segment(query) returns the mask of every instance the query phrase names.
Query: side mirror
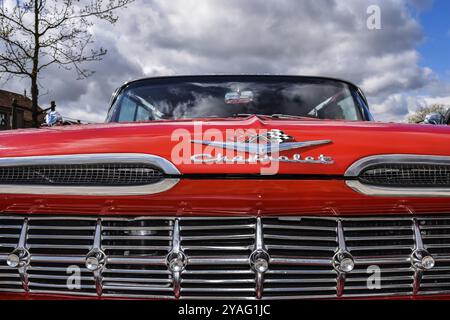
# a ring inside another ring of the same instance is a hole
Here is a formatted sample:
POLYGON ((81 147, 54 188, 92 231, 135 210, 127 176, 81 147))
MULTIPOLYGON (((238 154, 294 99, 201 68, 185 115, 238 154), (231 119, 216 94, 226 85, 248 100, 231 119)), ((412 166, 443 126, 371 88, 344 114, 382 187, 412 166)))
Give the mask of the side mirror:
POLYGON ((442 114, 435 112, 433 113, 427 114, 424 121, 425 124, 440 125, 446 124, 445 123, 445 118, 442 114))

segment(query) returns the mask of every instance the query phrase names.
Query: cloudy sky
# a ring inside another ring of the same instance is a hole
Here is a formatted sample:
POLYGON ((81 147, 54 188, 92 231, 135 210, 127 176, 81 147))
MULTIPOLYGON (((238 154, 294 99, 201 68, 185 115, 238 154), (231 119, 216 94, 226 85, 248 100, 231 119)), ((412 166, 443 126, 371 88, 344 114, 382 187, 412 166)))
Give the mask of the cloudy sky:
MULTIPOLYGON (((119 12, 120 20, 114 26, 101 22, 96 23, 92 29, 97 45, 110 50, 103 61, 89 66, 97 72, 87 80, 77 80, 74 72, 53 68, 41 76, 42 90, 41 104, 45 105, 51 100, 56 100, 61 112, 66 116, 91 121, 104 121, 111 92, 125 81, 146 76, 182 74, 229 73, 265 73, 332 76, 348 79, 361 86, 368 96, 376 121, 402 121, 419 107, 434 103, 450 103, 450 1, 445 0, 210 0, 138 0, 119 12), (369 30, 366 22, 372 16, 366 12, 370 5, 378 5, 381 10, 381 29, 369 30)), ((28 84, 18 80, 0 84, 2 88, 23 92, 28 84)))

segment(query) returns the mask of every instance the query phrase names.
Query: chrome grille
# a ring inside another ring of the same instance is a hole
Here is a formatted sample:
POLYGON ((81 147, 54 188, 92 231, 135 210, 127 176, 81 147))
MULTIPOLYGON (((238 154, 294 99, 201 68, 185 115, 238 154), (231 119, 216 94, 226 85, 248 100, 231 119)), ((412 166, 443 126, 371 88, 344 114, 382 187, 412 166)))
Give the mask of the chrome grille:
POLYGON ((450 218, 444 216, 418 217, 335 218, 307 217, 231 217, 227 218, 173 217, 57 217, 35 216, 23 217, 1 216, 0 223, 0 291, 42 293, 111 297, 206 299, 291 299, 314 298, 367 297, 403 295, 450 294, 450 218), (105 264, 99 273, 90 270, 85 266, 86 258, 97 245, 106 256, 105 264), (7 266, 8 256, 20 246, 21 241, 31 257, 24 268, 7 266), (430 270, 419 269, 413 263, 413 253, 421 248, 427 251, 437 262, 430 270), (352 258, 356 267, 345 275, 336 266, 337 253, 346 251, 352 258), (186 258, 184 268, 177 272, 170 268, 169 258, 175 251, 186 258), (268 258, 268 269, 263 271, 255 267, 254 252, 268 258))
POLYGON ((181 295, 186 298, 193 297, 202 297, 207 298, 213 295, 220 295, 226 298, 231 298, 235 297, 244 298, 252 295, 255 290, 255 276, 250 267, 248 260, 255 244, 255 222, 253 218, 232 218, 228 219, 193 218, 189 219, 182 219, 180 225, 180 236, 183 250, 189 260, 181 281, 181 295))
POLYGON ((264 243, 271 258, 271 266, 264 278, 264 297, 272 298, 283 297, 324 296, 332 296, 336 294, 336 284, 337 272, 331 267, 331 260, 338 248, 336 232, 337 224, 336 220, 305 218, 268 218, 263 220, 264 243))
POLYGON ((443 290, 446 291, 450 290, 450 218, 442 219, 433 218, 421 219, 421 226, 422 236, 427 245, 428 251, 435 256, 440 256, 445 258, 436 261, 436 266, 424 275, 422 281, 421 290, 430 294, 433 293, 438 293, 443 290))
POLYGON ((6 167, 0 167, 0 180, 2 185, 51 185, 74 186, 134 186, 152 184, 161 181, 164 177, 163 171, 150 165, 135 163, 100 163, 98 164, 65 164, 6 167))
POLYGON ((115 296, 140 295, 170 297, 173 291, 171 275, 166 266, 166 257, 171 248, 173 220, 168 218, 139 218, 135 219, 105 219, 102 223, 102 248, 109 259, 107 267, 103 273, 103 294, 115 296))
POLYGON ((359 179, 362 183, 381 186, 398 187, 450 187, 450 165, 428 164, 380 164, 366 168, 359 176, 359 179))
MULTIPOLYGON (((10 253, 17 245, 20 234, 23 218, 17 217, 1 217, 0 222, 0 256, 4 257, 10 253)), ((20 280, 19 275, 16 270, 10 268, 4 263, 0 263, 0 291, 23 292, 22 285, 20 280)))
POLYGON ((50 219, 37 217, 32 219, 32 223, 28 223, 28 229, 26 242, 28 250, 33 253, 31 263, 32 267, 28 271, 30 290, 67 290, 67 282, 71 274, 75 273, 80 275, 79 283, 71 282, 74 285, 71 290, 75 293, 95 293, 95 284, 89 271, 85 268, 83 263, 78 262, 84 260, 80 258, 73 260, 69 257, 82 257, 91 248, 95 227, 95 219, 89 219, 69 217, 67 218, 61 217, 50 219), (69 258, 59 261, 56 257, 61 255, 69 258))
POLYGON ((358 219, 348 219, 343 222, 346 243, 355 260, 356 264, 355 269, 347 275, 346 283, 343 294, 349 296, 365 295, 369 296, 373 294, 380 295, 391 295, 396 294, 409 295, 413 293, 414 270, 411 267, 411 262, 403 257, 410 257, 415 246, 414 236, 411 219, 383 218, 381 219, 364 220, 358 219), (368 287, 367 283, 370 275, 375 275, 378 270, 381 276, 380 279, 380 288, 375 290, 368 287))

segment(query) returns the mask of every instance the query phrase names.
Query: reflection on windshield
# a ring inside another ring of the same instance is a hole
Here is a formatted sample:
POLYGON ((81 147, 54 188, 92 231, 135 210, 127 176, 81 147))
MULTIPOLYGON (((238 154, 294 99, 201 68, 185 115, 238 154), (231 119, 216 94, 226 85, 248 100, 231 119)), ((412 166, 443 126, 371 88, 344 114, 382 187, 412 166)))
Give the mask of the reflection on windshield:
POLYGON ((177 82, 168 84, 147 82, 138 83, 123 90, 112 108, 110 118, 114 121, 143 121, 169 119, 204 118, 209 118, 213 117, 222 118, 245 114, 281 115, 285 116, 308 117, 325 119, 361 120, 361 115, 353 97, 351 89, 346 83, 335 81, 300 81, 296 82, 286 81, 256 81, 252 82, 222 81, 192 82, 177 82))

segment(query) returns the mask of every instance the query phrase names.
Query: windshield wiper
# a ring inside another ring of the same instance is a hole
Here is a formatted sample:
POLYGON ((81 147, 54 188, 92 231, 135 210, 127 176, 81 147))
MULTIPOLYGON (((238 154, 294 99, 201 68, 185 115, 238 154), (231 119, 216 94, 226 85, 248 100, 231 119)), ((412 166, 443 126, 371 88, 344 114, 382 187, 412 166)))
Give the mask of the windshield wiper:
POLYGON ((291 118, 298 119, 309 118, 318 119, 320 118, 310 115, 305 115, 301 116, 297 115, 277 114, 274 114, 270 116, 273 118, 281 118, 279 119, 287 118, 291 118))
POLYGON ((239 114, 234 114, 231 116, 236 118, 247 117, 256 116, 259 117, 271 117, 270 115, 256 114, 251 114, 237 113, 239 114))
POLYGON ((259 114, 234 114, 233 117, 246 117, 255 116, 262 117, 266 117, 274 119, 300 119, 309 118, 318 119, 320 118, 311 115, 307 115, 301 116, 296 115, 278 114, 267 115, 259 114))

